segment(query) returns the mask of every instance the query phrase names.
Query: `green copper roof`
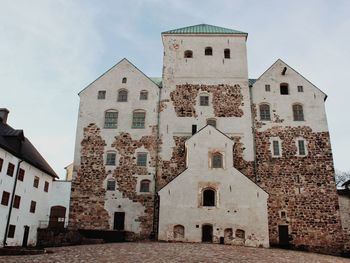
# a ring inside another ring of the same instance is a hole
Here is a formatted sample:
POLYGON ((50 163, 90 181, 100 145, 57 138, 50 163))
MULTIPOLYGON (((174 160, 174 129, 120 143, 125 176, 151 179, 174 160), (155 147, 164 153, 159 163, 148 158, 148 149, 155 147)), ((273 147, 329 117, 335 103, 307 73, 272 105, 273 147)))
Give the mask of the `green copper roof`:
POLYGON ((166 31, 161 34, 247 34, 247 33, 235 30, 206 24, 198 24, 200 25, 196 25, 177 29, 166 31))
POLYGON ((162 78, 160 77, 150 77, 150 78, 157 86, 161 87, 162 85, 162 78))

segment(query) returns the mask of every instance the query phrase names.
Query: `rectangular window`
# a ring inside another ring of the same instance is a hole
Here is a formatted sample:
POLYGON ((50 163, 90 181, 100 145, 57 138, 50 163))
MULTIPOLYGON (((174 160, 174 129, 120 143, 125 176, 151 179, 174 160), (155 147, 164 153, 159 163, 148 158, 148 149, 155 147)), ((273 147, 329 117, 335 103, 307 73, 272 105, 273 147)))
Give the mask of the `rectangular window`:
POLYGON ((2 171, 3 163, 3 159, 1 157, 0 159, 0 173, 2 171))
POLYGON ((112 111, 108 112, 105 112, 105 117, 104 128, 117 128, 118 116, 118 112, 116 111, 112 111))
POLYGON ((44 192, 48 192, 49 188, 49 182, 45 181, 44 188, 44 192))
POLYGON ((106 165, 115 165, 116 163, 116 154, 114 153, 107 153, 106 160, 106 165))
POLYGON ((143 112, 135 112, 134 111, 133 116, 132 128, 145 128, 145 114, 147 113, 143 112))
POLYGON ((200 96, 200 106, 209 106, 209 97, 207 96, 200 96))
POLYGON ((268 84, 265 85, 265 90, 266 92, 270 92, 270 85, 268 84))
POLYGON ((25 170, 21 168, 19 170, 18 179, 19 181, 23 181, 24 180, 25 170))
POLYGON ((197 131, 197 125, 192 125, 192 135, 194 135, 197 131))
POLYGON ((1 202, 2 205, 7 206, 9 202, 10 194, 9 192, 3 191, 1 202))
POLYGON ((108 180, 107 183, 107 190, 110 191, 114 191, 115 189, 115 184, 116 186, 115 180, 108 180))
POLYGON ((17 195, 15 195, 13 206, 13 208, 15 208, 19 209, 20 205, 21 197, 17 195))
POLYGON ((30 209, 30 213, 35 213, 36 207, 36 202, 35 201, 31 201, 30 209))
POLYGON ((148 98, 148 92, 146 91, 141 91, 140 94, 140 100, 147 100, 148 98))
POLYGON ((98 91, 98 99, 100 100, 104 100, 106 95, 106 91, 105 90, 102 90, 98 91))
POLYGON ((305 155, 306 153, 305 149, 305 145, 304 140, 298 140, 298 143, 299 155, 305 155))
POLYGON ((8 164, 7 175, 8 175, 12 177, 14 172, 15 165, 11 163, 8 164))
POLYGON ((278 156, 280 155, 279 142, 279 141, 274 140, 273 143, 273 154, 274 156, 278 156))
POLYGON ((298 92, 303 92, 303 86, 297 86, 298 92))
POLYGON ((15 232, 15 230, 16 226, 14 225, 9 225, 9 228, 7 237, 10 238, 14 238, 15 232))
POLYGON ((137 166, 146 166, 147 164, 147 153, 138 153, 137 156, 137 166))
POLYGON ((38 188, 39 184, 39 177, 37 176, 35 176, 33 184, 33 187, 38 188))

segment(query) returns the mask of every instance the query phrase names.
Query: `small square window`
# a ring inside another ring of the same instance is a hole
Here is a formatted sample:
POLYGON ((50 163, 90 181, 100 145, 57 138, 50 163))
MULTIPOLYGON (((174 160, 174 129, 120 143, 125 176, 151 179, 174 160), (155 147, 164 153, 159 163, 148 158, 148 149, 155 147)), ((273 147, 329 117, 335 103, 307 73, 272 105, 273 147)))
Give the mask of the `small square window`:
POLYGON ((37 176, 35 176, 33 184, 33 187, 38 188, 39 184, 39 177, 37 176))
POLYGON ((115 165, 116 163, 116 153, 107 153, 106 160, 106 165, 115 165))
POLYGON ((9 228, 7 237, 10 238, 14 238, 15 232, 15 230, 16 226, 14 225, 9 225, 9 228))
POLYGON ((147 166, 147 153, 138 153, 137 156, 137 166, 147 166))
POLYGON ((276 156, 280 156, 279 141, 274 140, 273 143, 273 155, 276 156))
POLYGON ((49 188, 49 182, 45 181, 44 188, 44 192, 48 192, 49 188))
POLYGON ((19 209, 20 205, 21 197, 17 195, 15 195, 13 206, 13 208, 15 208, 19 209))
POLYGON ((35 201, 31 201, 30 209, 30 213, 35 213, 36 207, 36 202, 35 201))
POLYGON ((12 177, 14 172, 15 165, 11 163, 8 164, 7 175, 8 175, 12 177))
POLYGON ((98 99, 100 100, 104 100, 106 95, 106 91, 105 90, 102 90, 98 91, 98 99))
POLYGON ((1 202, 2 205, 7 206, 9 202, 10 194, 9 192, 3 191, 1 202))
POLYGON ((116 184, 115 180, 111 179, 107 181, 107 191, 114 191, 115 189, 116 184))
POLYGON ((0 159, 0 173, 2 171, 3 163, 3 159, 1 157, 0 159))
POLYGON ((303 92, 303 86, 297 86, 298 92, 303 92))
POLYGON ((140 94, 140 100, 148 100, 148 92, 146 91, 141 91, 140 94))
POLYGON ((268 84, 265 85, 265 90, 266 92, 270 92, 270 85, 268 84))
POLYGON ((200 96, 200 106, 209 106, 209 97, 207 96, 200 96))
POLYGON ((19 181, 23 181, 24 180, 25 170, 21 168, 19 170, 18 179, 19 181))

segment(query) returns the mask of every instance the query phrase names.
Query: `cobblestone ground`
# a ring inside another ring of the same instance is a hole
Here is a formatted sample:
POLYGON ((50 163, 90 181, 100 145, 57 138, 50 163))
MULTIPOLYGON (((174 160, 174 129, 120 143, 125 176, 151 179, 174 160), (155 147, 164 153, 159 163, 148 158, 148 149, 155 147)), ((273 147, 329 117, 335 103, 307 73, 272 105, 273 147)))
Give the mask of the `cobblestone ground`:
POLYGON ((274 249, 252 248, 211 244, 200 244, 166 243, 148 242, 146 243, 119 243, 96 245, 73 246, 69 247, 49 248, 53 253, 29 256, 22 256, 0 257, 0 262, 13 263, 31 262, 29 263, 64 262, 66 263, 73 262, 150 262, 155 263, 162 262, 187 262, 185 263, 194 262, 240 262, 251 263, 249 262, 272 263, 276 262, 281 263, 300 262, 315 263, 335 263, 350 262, 350 259, 343 258, 311 253, 274 249))

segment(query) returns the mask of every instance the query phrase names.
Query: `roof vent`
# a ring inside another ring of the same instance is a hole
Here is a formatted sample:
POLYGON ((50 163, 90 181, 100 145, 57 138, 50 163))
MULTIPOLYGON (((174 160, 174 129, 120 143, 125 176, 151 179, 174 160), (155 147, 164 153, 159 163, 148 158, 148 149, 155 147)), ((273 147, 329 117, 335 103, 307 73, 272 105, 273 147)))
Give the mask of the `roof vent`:
POLYGON ((9 110, 5 108, 0 108, 0 121, 4 124, 8 123, 7 122, 7 118, 9 113, 9 110))

